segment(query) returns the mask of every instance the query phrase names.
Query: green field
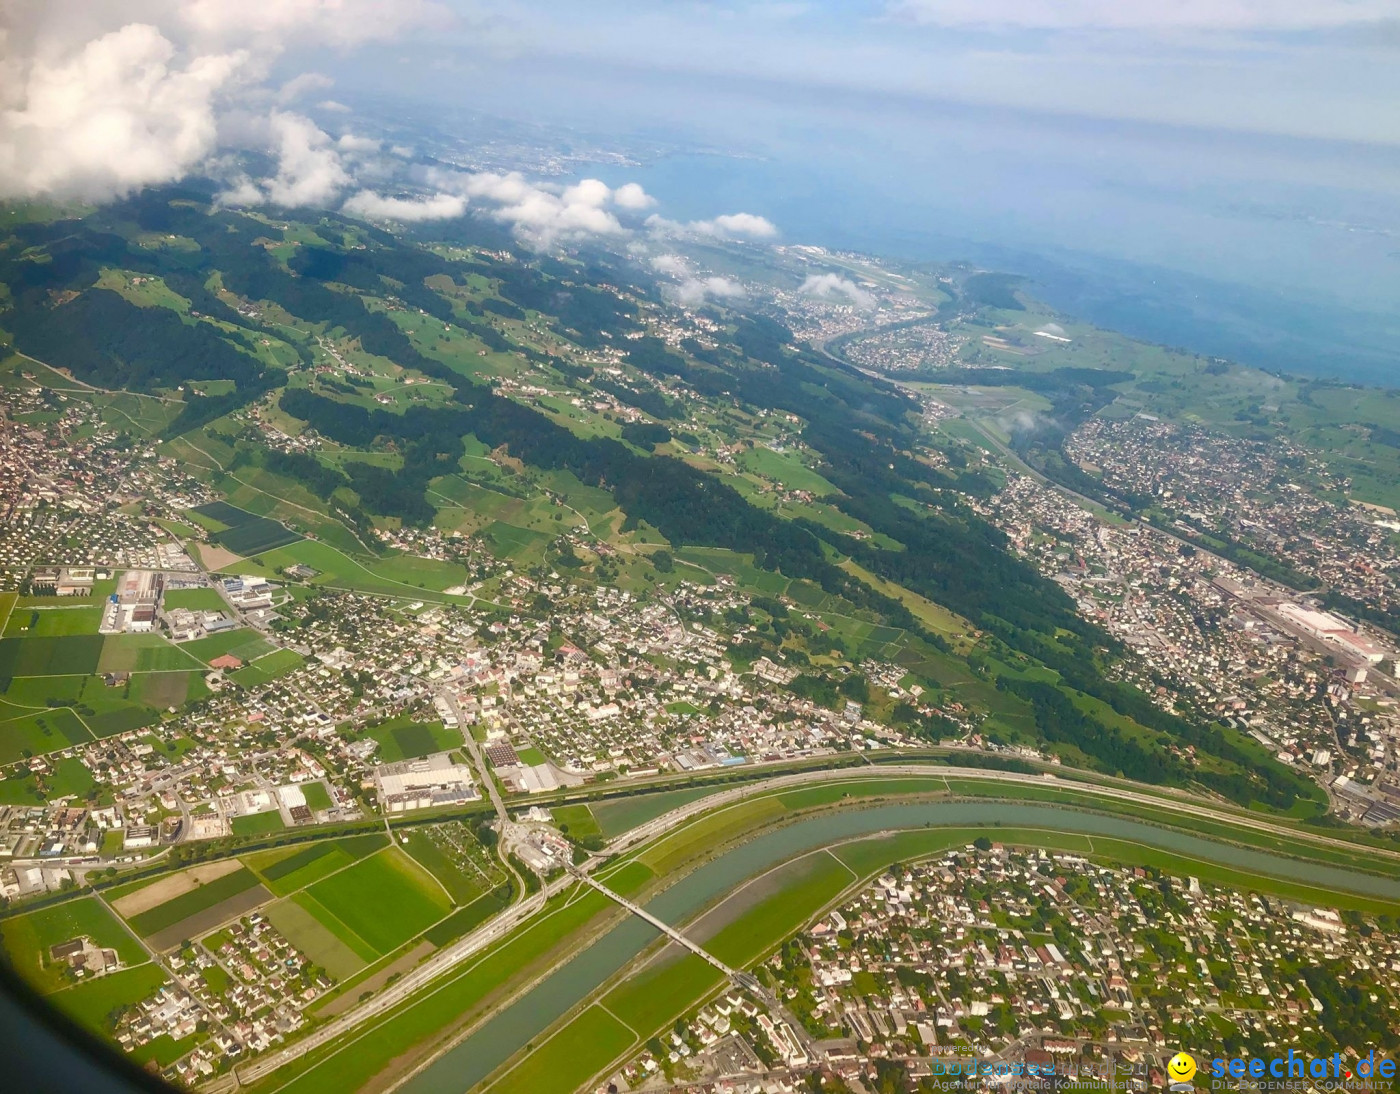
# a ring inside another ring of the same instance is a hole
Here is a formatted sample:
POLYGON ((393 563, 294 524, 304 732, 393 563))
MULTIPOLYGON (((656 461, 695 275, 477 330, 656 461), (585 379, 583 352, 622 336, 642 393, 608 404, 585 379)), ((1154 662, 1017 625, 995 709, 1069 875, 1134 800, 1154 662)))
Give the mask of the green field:
POLYGON ((240 628, 211 635, 182 644, 179 648, 190 656, 205 664, 214 659, 225 654, 230 654, 246 664, 273 651, 274 647, 255 631, 249 628, 240 628))
POLYGON ((144 673, 131 677, 131 698, 149 706, 161 709, 180 706, 187 702, 195 701, 208 695, 208 689, 204 682, 202 669, 188 672, 172 672, 144 673))
POLYGON ((51 946, 85 935, 101 947, 115 949, 123 964, 134 966, 146 960, 146 953, 139 943, 108 908, 94 897, 86 897, 0 921, 0 947, 16 970, 41 991, 52 991, 67 984, 66 964, 49 965, 49 950, 51 946))
POLYGON ((438 1036, 446 1027, 467 1021, 481 1012, 484 1002, 509 981, 537 963, 577 929, 611 907, 606 898, 591 889, 576 893, 566 893, 551 899, 544 914, 532 918, 529 924, 446 980, 433 993, 422 996, 367 1031, 368 1035, 338 1047, 318 1060, 317 1068, 297 1075, 280 1088, 288 1094, 338 1094, 382 1070, 413 1047, 438 1036))
POLYGON ((298 541, 302 537, 277 521, 256 515, 223 502, 214 502, 196 507, 188 512, 215 523, 211 527, 212 537, 219 545, 236 554, 244 556, 253 555, 298 541))
POLYGON ((720 788, 702 786, 640 794, 592 803, 590 808, 604 836, 611 838, 638 826, 681 806, 718 792, 720 788))
POLYGON ((314 963, 324 968, 338 981, 346 979, 365 966, 366 960, 343 942, 311 913, 293 900, 285 899, 271 905, 266 911, 267 916, 281 933, 314 963))
POLYGON ((259 874, 269 889, 279 896, 290 894, 387 846, 387 837, 379 832, 364 835, 321 841, 295 849, 279 848, 250 856, 246 860, 248 865, 259 874))
POLYGON ((173 645, 158 634, 123 634, 107 636, 103 646, 97 670, 105 673, 122 671, 136 673, 197 670, 201 667, 199 662, 191 657, 183 647, 173 645))
POLYGON ((262 686, 301 667, 305 663, 301 655, 290 649, 280 649, 266 654, 245 665, 231 674, 231 679, 242 687, 251 688, 262 686))
POLYGON ((397 849, 392 848, 365 859, 351 867, 311 885, 307 891, 316 904, 309 909, 315 915, 317 906, 329 913, 333 920, 324 924, 350 945, 353 940, 336 929, 338 924, 347 929, 381 955, 388 953, 447 914, 451 906, 447 896, 423 869, 397 849))
POLYGON ((516 1066, 485 1087, 486 1091, 503 1092, 529 1091, 533 1094, 570 1094, 586 1084, 597 1071, 636 1043, 637 1039, 630 1030, 601 1007, 594 1005, 584 1011, 516 1066))
POLYGON ((258 877, 245 867, 241 867, 236 871, 205 883, 192 890, 155 907, 130 917, 128 923, 140 936, 150 937, 259 884, 258 877))
POLYGON ((428 559, 418 559, 407 556, 391 556, 380 559, 356 559, 322 540, 303 540, 265 553, 256 560, 244 560, 225 568, 229 572, 262 574, 274 578, 277 570, 301 562, 320 572, 309 584, 408 598, 464 603, 465 599, 442 594, 440 590, 462 583, 465 573, 461 567, 428 559))
POLYGON ((101 607, 80 606, 76 607, 66 605, 62 607, 20 609, 12 613, 4 629, 5 636, 23 637, 97 635, 103 611, 101 607))
POLYGON ((0 764, 9 764, 28 757, 61 750, 93 739, 92 735, 73 712, 65 708, 57 708, 37 713, 12 717, 0 722, 0 764))
POLYGON ((602 835, 602 829, 588 804, 575 804, 555 807, 551 813, 562 831, 567 830, 565 834, 576 840, 602 835))
POLYGON ((303 793, 308 807, 314 811, 322 811, 330 809, 333 805, 330 793, 322 782, 312 782, 302 785, 303 793))
POLYGON ((535 766, 544 764, 548 762, 548 758, 539 749, 532 746, 517 749, 517 755, 522 764, 529 766, 535 766))
POLYGON ((240 837, 255 837, 283 831, 286 827, 283 821, 279 810, 273 809, 258 813, 241 815, 232 819, 231 826, 233 834, 240 837))
POLYGON ((463 744, 460 730, 449 730, 440 722, 417 722, 405 715, 374 726, 364 735, 372 738, 379 743, 379 757, 381 762, 388 763, 423 757, 434 753, 448 751, 463 744))
POLYGON ((227 606, 219 592, 211 587, 171 590, 163 595, 163 607, 167 610, 182 608, 195 611, 227 612, 227 606))
POLYGON ((504 885, 479 897, 427 930, 423 937, 435 946, 441 947, 465 935, 507 907, 510 902, 510 887, 504 885))
MULTIPOLYGON (((461 905, 470 903, 495 886, 501 879, 499 873, 485 874, 469 862, 461 865, 422 828, 416 828, 400 836, 404 850, 420 865, 434 876, 448 892, 455 903, 461 905)), ((462 837, 475 844, 475 837, 462 828, 462 837)))
POLYGON ((101 1031, 108 1029, 107 1016, 116 1008, 137 1003, 150 995, 168 979, 164 970, 153 962, 118 971, 55 993, 48 997, 51 1003, 85 1028, 101 1031))
POLYGON ((89 675, 96 672, 107 641, 102 635, 94 634, 66 634, 0 638, 0 678, 60 675, 89 675))

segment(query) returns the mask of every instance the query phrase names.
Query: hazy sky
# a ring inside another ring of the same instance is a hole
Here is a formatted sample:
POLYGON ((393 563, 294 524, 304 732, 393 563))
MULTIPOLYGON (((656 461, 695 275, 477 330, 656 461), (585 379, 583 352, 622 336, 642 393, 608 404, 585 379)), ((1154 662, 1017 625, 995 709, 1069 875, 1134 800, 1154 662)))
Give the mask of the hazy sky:
POLYGON ((230 204, 326 205, 368 216, 425 220, 484 210, 539 245, 591 235, 623 237, 676 224, 754 224, 735 215, 764 216, 765 239, 844 233, 850 244, 937 235, 1047 253, 1059 247, 1400 314, 1400 0, 870 0, 737 3, 635 0, 8 0, 0 6, 0 196, 105 199, 200 172, 226 178, 230 204), (764 172, 741 160, 640 176, 644 189, 628 189, 625 173, 581 187, 496 176, 415 176, 417 194, 402 187, 413 152, 365 139, 350 107, 387 91, 433 118, 444 104, 573 126, 601 137, 643 135, 764 157, 764 172), (267 151, 275 166, 266 177, 242 177, 231 152, 267 151))
POLYGON ((852 0, 836 3, 570 2, 490 3, 450 1, 458 19, 457 32, 437 39, 466 61, 513 55, 581 59, 625 73, 682 72, 748 81, 759 78, 830 96, 870 92, 1229 130, 1400 144, 1400 0, 852 0))

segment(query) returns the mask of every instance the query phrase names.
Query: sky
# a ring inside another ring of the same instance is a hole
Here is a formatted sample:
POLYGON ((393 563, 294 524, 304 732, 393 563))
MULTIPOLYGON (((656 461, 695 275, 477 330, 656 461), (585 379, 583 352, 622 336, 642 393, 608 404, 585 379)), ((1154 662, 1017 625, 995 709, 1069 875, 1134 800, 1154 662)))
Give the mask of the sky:
POLYGON ((0 12, 0 197, 105 200, 199 173, 222 180, 228 205, 327 206, 375 219, 428 220, 480 213, 500 219, 532 246, 720 231, 739 238, 846 243, 946 258, 963 249, 1129 263, 1365 311, 1400 313, 1400 0, 849 0, 845 2, 608 0, 7 0, 0 12), (700 159, 564 182, 414 169, 414 149, 386 147, 356 131, 356 107, 385 96, 429 117, 443 104, 575 128, 599 138, 646 137, 745 157, 700 159), (256 178, 242 172, 246 150, 264 152, 275 166, 256 178))

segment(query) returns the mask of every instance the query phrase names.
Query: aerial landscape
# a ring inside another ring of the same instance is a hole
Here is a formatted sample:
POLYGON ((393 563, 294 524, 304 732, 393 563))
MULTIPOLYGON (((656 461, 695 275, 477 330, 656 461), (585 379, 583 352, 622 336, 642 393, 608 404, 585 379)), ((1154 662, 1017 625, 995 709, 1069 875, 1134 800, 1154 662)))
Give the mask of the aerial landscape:
MULTIPOLYGON (((1209 262, 1167 238, 1228 190, 1222 173, 1167 199, 1136 237, 1089 225, 1076 250, 1013 203, 996 230, 960 210, 987 167, 968 167, 968 190, 815 204, 857 103, 823 108, 764 145, 749 130, 818 86, 730 83, 729 66, 762 49, 825 57, 826 34, 852 36, 852 82, 882 49, 1007 49, 1030 33, 1039 63, 1103 34, 1127 51, 1253 50, 1258 72, 1314 34, 1318 82, 1390 13, 1320 1, 1289 17, 1179 6, 1180 21, 1102 15, 1102 5, 873 4, 863 15, 779 4, 634 13, 609 1, 588 22, 551 4, 157 1, 142 5, 19 4, 0 33, 0 428, 0 1040, 28 1089, 45 1090, 44 1036, 113 1088, 249 1092, 887 1094, 910 1090, 1386 1089, 1400 1048, 1400 364, 1395 337, 1400 130, 1336 134, 1261 131, 1240 144, 1288 179, 1296 216, 1233 211, 1209 262), (1282 149, 1310 141, 1374 172, 1307 181, 1282 149), (1280 225, 1268 255, 1249 251, 1255 216, 1280 225), (1368 283, 1326 296, 1333 261, 1368 283), (679 34, 707 59, 691 72, 672 53, 679 34), (752 115, 700 108, 751 94, 752 115), (443 80, 475 91, 433 101, 443 80)), ((1207 120, 1163 115, 1120 137, 1125 163, 1154 140, 1208 159, 1207 120)), ((1064 158, 1082 135, 1068 85, 1035 124, 1064 127, 1064 158)), ((991 105, 939 109, 951 149, 991 105)), ((923 160, 893 143, 884 170, 922 172, 923 160)))

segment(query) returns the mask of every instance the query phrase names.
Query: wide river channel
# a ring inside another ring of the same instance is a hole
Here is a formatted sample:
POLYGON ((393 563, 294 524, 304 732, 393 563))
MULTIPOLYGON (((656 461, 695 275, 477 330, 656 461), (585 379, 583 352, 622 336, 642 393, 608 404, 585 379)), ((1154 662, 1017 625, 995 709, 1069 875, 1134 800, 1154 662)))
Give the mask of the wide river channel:
MULTIPOLYGON (((996 836, 996 826, 1049 829, 1133 841, 1197 859, 1311 885, 1400 901, 1400 881, 1299 860, 1125 819, 1063 807, 997 802, 946 801, 897 804, 833 811, 798 820, 733 847, 661 892, 645 908, 664 922, 681 924, 753 877, 787 861, 823 847, 888 831, 935 827, 988 827, 988 836, 996 836)), ((633 915, 554 970, 523 995, 479 1026, 473 1033, 399 1088, 405 1094, 464 1094, 573 1007, 582 1002, 659 937, 659 931, 633 915)))

